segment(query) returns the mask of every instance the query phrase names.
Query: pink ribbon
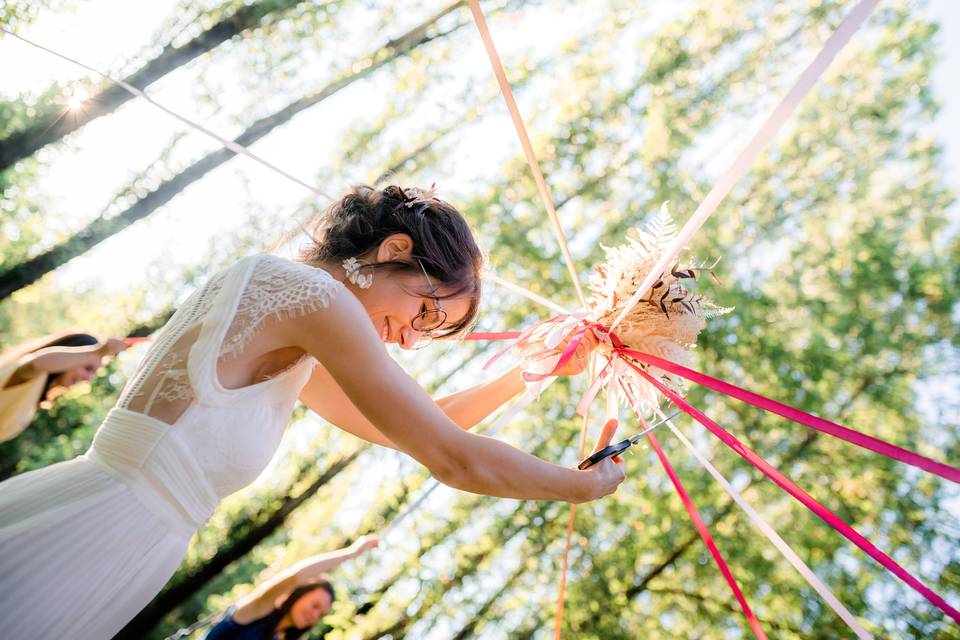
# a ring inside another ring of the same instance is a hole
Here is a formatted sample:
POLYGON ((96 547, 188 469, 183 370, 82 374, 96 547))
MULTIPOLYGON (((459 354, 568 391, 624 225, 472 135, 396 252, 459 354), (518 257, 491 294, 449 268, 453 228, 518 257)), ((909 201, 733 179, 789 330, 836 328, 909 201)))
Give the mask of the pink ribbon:
POLYGON ((776 414, 798 423, 888 457, 925 470, 960 484, 960 469, 934 460, 884 441, 837 424, 707 375, 661 358, 631 349, 621 348, 616 350, 621 354, 659 368, 772 413, 776 414))
POLYGON ((588 389, 577 406, 576 413, 582 416, 586 416, 589 407, 593 400, 599 392, 608 373, 612 374, 611 370, 614 357, 611 356, 600 372, 595 377, 588 389))
POLYGON ((465 340, 477 341, 488 340, 492 341, 514 339, 518 338, 521 334, 521 332, 512 331, 514 332, 471 332, 464 337, 465 340))
MULTIPOLYGON (((575 336, 567 346, 553 371, 547 374, 525 374, 540 379, 554 375, 574 354, 587 329, 609 337, 615 356, 625 356, 656 367, 759 408, 860 447, 924 470, 954 482, 960 483, 960 469, 895 445, 883 440, 832 422, 721 380, 662 358, 625 347, 614 333, 591 321, 583 320, 575 336)), ((582 415, 584 406, 589 403, 598 393, 607 372, 607 366, 596 376, 576 409, 582 415)), ((476 339, 509 339, 513 337, 525 338, 531 334, 535 326, 521 333, 506 332, 482 334, 490 337, 476 339)), ((509 350, 509 345, 496 354, 491 362, 509 350)), ((549 321, 560 321, 564 316, 557 316, 549 321)))
POLYGON ((559 359, 552 370, 548 373, 540 374, 524 372, 522 376, 525 381, 530 382, 537 382, 556 374, 559 371, 571 360, 589 328, 588 326, 578 326, 572 333, 570 339, 561 354, 559 359))
POLYGON ((660 460, 678 493, 700 536, 706 545, 739 603, 751 628, 758 639, 767 640, 767 636, 761 627, 757 618, 751 609, 710 534, 697 509, 690 498, 655 437, 652 432, 647 434, 647 438, 660 460))
POLYGON ((661 382, 656 379, 630 360, 624 359, 627 364, 686 413, 698 421, 738 454, 760 470, 788 493, 807 507, 832 527, 858 546, 867 554, 926 598, 960 624, 960 611, 951 606, 940 596, 927 587, 911 574, 846 523, 733 436, 661 382))
MULTIPOLYGON (((955 482, 960 482, 960 470, 815 416, 672 362, 625 347, 613 332, 607 334, 613 347, 612 357, 618 357, 684 411, 713 433, 738 454, 759 469, 773 481, 875 560, 960 624, 960 612, 899 565, 895 561, 732 435, 669 388, 629 359, 632 358, 738 399, 765 410, 883 455, 923 469, 955 482)), ((580 405, 585 404, 597 394, 607 374, 606 366, 593 381, 580 405)), ((581 340, 586 330, 606 332, 604 328, 585 320, 576 331, 581 340)), ((568 345, 563 354, 572 353, 577 349, 568 345)), ((521 336, 529 336, 531 330, 527 329, 521 336)), ((559 361, 554 371, 563 366, 559 361)))

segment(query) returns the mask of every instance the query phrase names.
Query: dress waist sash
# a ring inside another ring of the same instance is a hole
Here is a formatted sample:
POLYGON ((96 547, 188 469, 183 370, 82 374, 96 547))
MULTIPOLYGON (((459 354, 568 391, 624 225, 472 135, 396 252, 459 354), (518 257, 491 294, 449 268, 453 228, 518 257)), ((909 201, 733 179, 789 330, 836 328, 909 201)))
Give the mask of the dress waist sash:
POLYGON ((145 507, 165 521, 172 531, 185 537, 191 536, 212 514, 219 500, 206 478, 194 454, 175 434, 170 425, 149 416, 124 409, 114 408, 107 415, 85 457, 104 471, 127 486, 145 507))

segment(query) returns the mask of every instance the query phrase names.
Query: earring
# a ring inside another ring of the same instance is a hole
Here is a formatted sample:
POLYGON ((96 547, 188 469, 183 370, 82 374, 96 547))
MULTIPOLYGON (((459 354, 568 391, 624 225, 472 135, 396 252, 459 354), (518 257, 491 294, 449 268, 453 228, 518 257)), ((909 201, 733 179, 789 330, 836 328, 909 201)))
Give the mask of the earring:
POLYGON ((363 266, 355 257, 351 257, 342 261, 342 267, 346 274, 348 281, 362 289, 366 289, 372 286, 373 278, 373 274, 363 274, 359 272, 363 266))

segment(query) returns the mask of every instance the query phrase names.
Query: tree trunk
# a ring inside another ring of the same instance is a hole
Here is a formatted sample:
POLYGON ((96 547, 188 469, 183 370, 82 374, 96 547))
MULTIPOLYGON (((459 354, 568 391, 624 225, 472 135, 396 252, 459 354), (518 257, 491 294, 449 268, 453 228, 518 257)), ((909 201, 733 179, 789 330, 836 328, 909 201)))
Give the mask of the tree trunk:
MULTIPOLYGON (((176 69, 238 35, 256 26, 264 16, 277 11, 285 11, 297 4, 299 0, 262 0, 240 8, 182 46, 166 45, 159 55, 122 80, 141 90, 176 69)), ((0 143, 0 173, 18 161, 31 155, 44 146, 54 143, 93 120, 110 113, 135 97, 118 85, 111 84, 91 98, 82 109, 66 119, 58 109, 43 114, 26 127, 13 132, 0 143)))
MULTIPOLYGON (((514 584, 527 570, 525 564, 521 563, 520 567, 514 571, 503 585, 489 598, 484 603, 474 614, 471 620, 467 623, 456 633, 452 636, 452 640, 464 640, 473 636, 477 625, 488 612, 492 606, 512 588, 514 584)), ((545 550, 541 547, 534 552, 539 555, 545 550)))
MULTIPOLYGON (((165 182, 124 211, 108 219, 98 218, 66 240, 45 252, 10 268, 0 273, 0 300, 7 298, 14 292, 25 287, 130 225, 150 215, 184 189, 233 157, 236 153, 224 148, 208 154, 165 182)), ((246 147, 257 141, 298 114, 424 44, 453 32, 467 23, 460 23, 447 31, 428 36, 428 31, 440 19, 463 5, 463 0, 459 0, 396 39, 391 40, 354 66, 361 69, 346 75, 315 92, 290 104, 276 113, 256 121, 233 141, 246 147)))

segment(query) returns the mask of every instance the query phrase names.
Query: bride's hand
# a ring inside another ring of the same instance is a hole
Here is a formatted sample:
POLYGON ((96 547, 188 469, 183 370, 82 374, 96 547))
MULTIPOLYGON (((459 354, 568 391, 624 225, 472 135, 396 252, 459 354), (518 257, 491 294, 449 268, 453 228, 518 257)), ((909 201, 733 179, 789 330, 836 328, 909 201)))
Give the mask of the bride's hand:
MULTIPOLYGON (((569 376, 578 374, 584 371, 588 366, 590 353, 599 345, 600 341, 592 330, 587 330, 584 334, 572 357, 559 369, 555 371, 553 375, 562 376, 569 376)), ((570 342, 570 338, 567 338, 556 348, 562 352, 570 342)))
MULTIPOLYGON (((589 483, 589 492, 579 500, 571 500, 571 502, 583 502, 596 499, 613 493, 625 479, 625 466, 622 459, 618 454, 610 457, 605 458, 585 471, 578 472, 584 474, 589 483)), ((617 419, 610 419, 605 424, 595 447, 591 454, 596 453, 609 445, 616 432, 618 424, 617 419)))

